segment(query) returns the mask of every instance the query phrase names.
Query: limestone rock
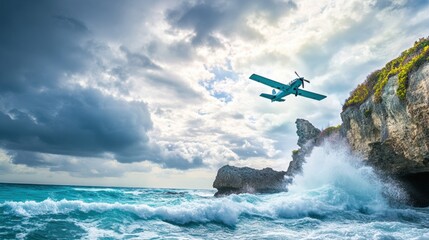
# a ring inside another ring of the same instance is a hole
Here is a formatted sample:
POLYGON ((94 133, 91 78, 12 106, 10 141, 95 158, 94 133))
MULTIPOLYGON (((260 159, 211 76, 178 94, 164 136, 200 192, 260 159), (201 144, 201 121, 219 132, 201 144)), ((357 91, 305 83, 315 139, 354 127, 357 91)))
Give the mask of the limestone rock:
POLYGON ((320 135, 321 131, 312 125, 308 120, 302 119, 297 119, 295 123, 296 123, 297 130, 297 134, 299 138, 297 143, 300 147, 305 149, 305 148, 313 146, 316 142, 316 138, 320 135))
POLYGON ((219 189, 215 196, 220 196, 235 193, 272 193, 285 191, 287 182, 284 177, 285 177, 286 172, 282 171, 276 171, 270 168, 266 168, 259 170, 247 167, 242 167, 242 168, 226 165, 219 169, 215 180, 212 187, 219 189))
POLYGON ((429 189, 422 191, 420 185, 429 186, 429 63, 427 63, 409 76, 406 100, 402 101, 396 96, 396 90, 398 86, 398 76, 390 77, 381 95, 381 102, 376 102, 373 95, 359 106, 348 107, 341 114, 343 125, 343 131, 352 150, 362 154, 369 164, 375 167, 383 173, 401 180, 407 187, 412 196, 425 196, 427 202, 422 204, 422 199, 418 197, 414 198, 421 205, 429 206, 429 189), (421 182, 417 183, 410 179, 415 179, 417 174, 421 182))
POLYGON ((302 172, 302 166, 305 162, 305 157, 309 155, 317 142, 320 135, 321 131, 312 125, 308 120, 302 119, 297 119, 295 123, 296 123, 298 139, 298 146, 300 146, 300 149, 294 151, 292 155, 292 160, 289 164, 288 170, 287 171, 287 175, 292 176, 302 172))

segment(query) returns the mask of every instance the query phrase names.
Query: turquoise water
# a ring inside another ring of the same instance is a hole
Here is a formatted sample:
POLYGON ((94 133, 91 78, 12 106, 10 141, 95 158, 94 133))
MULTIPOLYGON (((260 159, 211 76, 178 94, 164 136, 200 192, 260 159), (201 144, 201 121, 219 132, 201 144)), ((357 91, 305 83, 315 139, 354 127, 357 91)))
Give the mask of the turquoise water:
POLYGON ((296 177, 288 192, 275 194, 246 194, 217 198, 212 197, 215 191, 207 190, 125 188, 0 184, 0 239, 429 239, 429 208, 414 208, 391 200, 405 198, 398 187, 393 183, 387 183, 380 181, 371 168, 360 166, 345 153, 331 149, 321 148, 315 150, 304 168, 304 175, 296 177))

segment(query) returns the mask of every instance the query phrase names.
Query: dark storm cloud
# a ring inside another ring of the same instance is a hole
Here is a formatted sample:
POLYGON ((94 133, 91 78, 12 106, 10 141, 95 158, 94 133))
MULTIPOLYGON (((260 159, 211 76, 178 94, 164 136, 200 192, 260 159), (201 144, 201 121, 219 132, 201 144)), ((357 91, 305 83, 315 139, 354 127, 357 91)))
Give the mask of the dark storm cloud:
MULTIPOLYGON (((101 92, 89 86, 85 88, 71 84, 68 76, 83 75, 88 72, 110 71, 120 77, 128 78, 128 74, 136 73, 137 69, 150 70, 154 72, 146 78, 164 87, 176 88, 177 92, 196 98, 198 95, 176 77, 165 71, 145 54, 130 51, 125 46, 120 49, 126 56, 126 62, 119 66, 100 66, 98 61, 100 57, 93 51, 94 35, 94 31, 90 26, 104 26, 95 30, 104 33, 123 23, 114 22, 124 14, 123 9, 113 2, 105 2, 97 7, 98 2, 91 2, 84 6, 76 6, 70 1, 1 1, 0 6, 0 99, 0 147, 5 149, 11 156, 13 163, 36 167, 46 167, 54 171, 63 171, 74 172, 78 167, 73 162, 60 160, 59 155, 69 158, 75 156, 88 161, 92 159, 116 160, 123 163, 129 163, 147 160, 168 168, 186 169, 203 166, 202 158, 186 159, 179 154, 164 149, 149 139, 148 132, 153 128, 147 105, 139 101, 126 101, 101 92), (97 12, 98 7, 107 11, 97 12), (112 21, 107 23, 103 19, 112 21)), ((104 175, 114 175, 114 172, 105 172, 104 175)))
POLYGON ((45 91, 41 93, 10 95, 1 99, 4 102, 13 103, 13 108, 0 112, 0 140, 4 148, 56 154, 83 156, 96 156, 106 152, 111 152, 117 155, 118 159, 121 159, 121 151, 137 144, 144 145, 149 141, 145 133, 152 128, 152 124, 149 113, 145 104, 141 102, 128 102, 110 97, 102 94, 97 90, 85 89, 80 89, 73 91, 45 91))
POLYGON ((31 90, 34 88, 49 87, 56 85, 60 77, 65 73, 77 72, 82 70, 91 58, 90 54, 83 48, 80 45, 87 36, 88 30, 84 23, 70 17, 60 16, 45 1, 31 2, 2 1, 0 9, 0 28, 2 32, 0 36, 0 93, 9 91, 13 92, 31 90))
POLYGON ((10 95, 1 97, 1 102, 10 102, 12 108, 0 112, 0 145, 11 153, 14 164, 24 164, 29 166, 46 167, 63 170, 66 166, 60 165, 67 162, 55 162, 47 161, 44 155, 39 153, 85 157, 114 158, 120 162, 127 163, 148 160, 169 168, 185 169, 202 166, 202 159, 186 159, 176 153, 162 150, 159 146, 150 142, 147 132, 152 129, 152 122, 145 103, 135 101, 129 102, 104 95, 97 90, 87 89, 79 89, 68 91, 44 91, 40 93, 10 95))
POLYGON ((55 16, 55 18, 59 20, 59 23, 61 23, 63 27, 67 28, 80 32, 85 32, 89 31, 89 30, 84 23, 76 19, 70 17, 60 16, 55 16))
MULTIPOLYGON (((10 152, 13 159, 13 163, 18 164, 23 164, 35 167, 41 167, 46 168, 53 172, 68 172, 71 176, 78 177, 120 177, 129 169, 127 164, 121 164, 113 160, 108 160, 99 158, 77 157, 61 155, 44 154, 18 150, 10 152), (32 165, 28 165, 29 159, 32 159, 32 165)), ((131 171, 140 172, 146 172, 150 170, 150 167, 146 167, 136 164, 138 165, 134 165, 131 171)), ((11 164, 0 164, 0 171, 7 172, 14 172, 11 164)))
POLYGON ((13 150, 9 152, 9 153, 12 159, 12 163, 17 164, 22 164, 30 166, 50 167, 48 166, 50 166, 49 162, 45 161, 40 153, 34 152, 25 151, 17 150, 13 150))
POLYGON ((262 36, 250 26, 247 26, 246 19, 252 13, 256 13, 255 17, 261 17, 273 23, 283 16, 287 15, 291 9, 296 9, 296 4, 291 1, 278 1, 274 0, 264 1, 249 1, 245 0, 233 1, 207 1, 203 0, 192 3, 187 2, 178 7, 167 12, 166 18, 173 28, 184 29, 188 29, 193 31, 195 35, 192 39, 193 45, 201 45, 205 44, 214 47, 221 45, 220 41, 214 34, 219 33, 228 37, 235 36, 240 36, 249 39, 262 38, 262 36))

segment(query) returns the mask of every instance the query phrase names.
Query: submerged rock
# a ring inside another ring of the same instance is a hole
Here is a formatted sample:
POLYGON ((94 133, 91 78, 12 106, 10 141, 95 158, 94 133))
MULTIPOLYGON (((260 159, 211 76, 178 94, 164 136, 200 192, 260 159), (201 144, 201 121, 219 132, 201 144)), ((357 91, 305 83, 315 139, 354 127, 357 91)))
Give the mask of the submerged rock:
POLYGON ((270 168, 266 168, 259 170, 247 167, 237 167, 226 165, 219 169, 215 180, 212 186, 217 189, 215 196, 219 196, 231 194, 246 193, 273 193, 285 191, 287 182, 285 179, 286 172, 282 171, 276 171, 270 168))

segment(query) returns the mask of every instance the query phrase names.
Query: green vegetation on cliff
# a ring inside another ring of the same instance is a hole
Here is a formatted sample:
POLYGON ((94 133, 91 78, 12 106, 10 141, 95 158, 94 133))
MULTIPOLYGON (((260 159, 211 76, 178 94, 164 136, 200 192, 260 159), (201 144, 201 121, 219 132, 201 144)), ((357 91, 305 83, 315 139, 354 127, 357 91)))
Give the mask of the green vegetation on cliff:
POLYGON ((406 100, 406 93, 408 85, 408 78, 410 73, 416 70, 426 62, 429 61, 429 38, 422 38, 415 42, 414 46, 407 50, 401 53, 399 57, 389 62, 383 68, 372 73, 368 76, 364 83, 360 84, 350 93, 350 97, 346 100, 342 110, 350 106, 358 106, 361 104, 373 93, 376 101, 381 101, 381 95, 384 87, 388 81, 389 78, 398 74, 398 86, 396 94, 402 100, 406 100))
POLYGON ((325 128, 327 129, 322 130, 319 136, 320 137, 327 137, 333 134, 333 133, 337 133, 340 130, 341 126, 342 125, 338 125, 336 126, 332 126, 325 128))

